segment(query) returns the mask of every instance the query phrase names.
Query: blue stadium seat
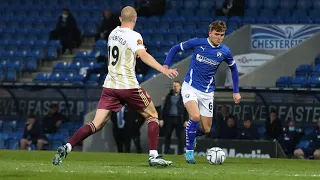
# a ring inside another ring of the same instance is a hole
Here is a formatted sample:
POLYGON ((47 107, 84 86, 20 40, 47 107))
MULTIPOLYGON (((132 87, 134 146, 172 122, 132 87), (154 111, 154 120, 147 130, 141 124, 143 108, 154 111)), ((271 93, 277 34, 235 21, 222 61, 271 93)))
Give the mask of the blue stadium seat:
POLYGON ((313 69, 312 65, 307 65, 303 64, 305 65, 300 65, 296 70, 295 74, 297 75, 295 76, 308 76, 313 70, 313 69))
POLYGON ((79 74, 75 74, 73 77, 72 83, 75 84, 83 84, 84 76, 84 75, 79 74))
POLYGON ((282 17, 272 17, 271 20, 270 20, 272 24, 282 24, 285 22, 280 18, 282 17))
POLYGON ((16 150, 19 149, 19 140, 14 139, 10 139, 9 137, 8 144, 8 149, 12 150, 16 150))
POLYGON ((291 10, 289 9, 278 9, 276 13, 276 16, 279 17, 290 17, 291 15, 291 10))
POLYGON ((290 87, 296 88, 305 87, 307 83, 307 78, 302 76, 298 76, 298 77, 293 78, 291 82, 290 87))
POLYGON ((273 17, 275 14, 275 10, 273 9, 260 9, 259 16, 262 17, 273 17))
POLYGON ((87 80, 86 79, 86 84, 91 84, 92 85, 97 84, 99 79, 101 75, 99 74, 90 74, 87 80))
MULTIPOLYGON (((309 17, 318 17, 319 15, 319 10, 320 8, 318 9, 309 10, 309 17)), ((320 5, 320 0, 319 3, 320 5)))
POLYGON ((183 6, 183 1, 179 0, 169 0, 171 1, 167 1, 167 9, 181 9, 183 6))
POLYGON ((157 74, 151 73, 149 73, 144 76, 144 81, 146 81, 154 77, 156 77, 157 74))
POLYGON ((144 75, 142 74, 137 74, 136 77, 139 83, 142 83, 144 80, 144 75))
POLYGON ((302 9, 307 9, 311 8, 312 4, 312 1, 310 0, 297 0, 297 8, 302 9))
POLYGON ((12 82, 18 81, 17 80, 17 71, 13 69, 7 69, 5 72, 5 81, 12 82))
POLYGON ((317 76, 312 76, 308 79, 307 84, 308 87, 320 87, 320 75, 315 75, 317 76))
POLYGON ((253 17, 248 16, 244 16, 246 17, 243 17, 241 24, 243 25, 248 24, 254 24, 255 22, 255 18, 253 18, 257 16, 251 16, 253 17))
POLYGON ((26 71, 36 71, 37 69, 37 60, 38 62, 37 58, 33 57, 29 57, 25 59, 24 68, 26 71))
POLYGON ((291 84, 292 78, 287 76, 283 76, 279 77, 279 79, 277 79, 276 83, 276 87, 289 87, 291 84))
POLYGON ((318 65, 315 65, 312 72, 311 73, 312 76, 320 76, 320 64, 316 64, 318 65))
POLYGON ((298 18, 294 17, 284 17, 283 19, 285 24, 298 24, 299 22, 298 18))
POLYGON ((269 17, 257 17, 256 19, 256 23, 261 24, 269 24, 270 22, 270 21, 269 17))
POLYGON ((279 1, 277 0, 264 0, 263 3, 264 8, 271 9, 275 9, 279 7, 279 1))
POLYGON ((210 0, 203 0, 199 1, 199 9, 208 9, 212 10, 214 5, 214 1, 210 0))
POLYGON ((33 80, 33 82, 38 83, 42 83, 47 81, 47 74, 45 73, 40 73, 36 74, 36 75, 33 80))
POLYGON ((66 72, 64 71, 68 68, 69 64, 66 62, 58 62, 58 64, 57 62, 53 68, 53 71, 56 72, 66 72))
POLYGON ((262 1, 260 0, 246 0, 247 7, 250 9, 259 9, 262 5, 262 1))
POLYGON ((313 9, 318 10, 320 9, 320 1, 318 0, 313 0, 313 9))
POLYGON ((197 9, 199 5, 199 1, 189 0, 185 0, 183 6, 184 9, 197 9))
POLYGON ((224 0, 215 0, 215 8, 213 9, 222 9, 224 2, 224 0))
POLYGON ((296 3, 296 1, 294 0, 281 0, 280 3, 280 9, 293 9, 295 7, 296 3))
POLYGON ((48 78, 48 82, 53 83, 60 83, 63 79, 64 81, 64 74, 62 73, 56 72, 54 72, 50 74, 48 78))
POLYGON ((299 23, 302 24, 311 24, 312 22, 311 18, 310 17, 302 16, 304 17, 299 17, 299 23))
POLYGON ((295 17, 307 17, 308 15, 307 14, 307 10, 305 9, 296 9, 292 11, 292 16, 295 17))

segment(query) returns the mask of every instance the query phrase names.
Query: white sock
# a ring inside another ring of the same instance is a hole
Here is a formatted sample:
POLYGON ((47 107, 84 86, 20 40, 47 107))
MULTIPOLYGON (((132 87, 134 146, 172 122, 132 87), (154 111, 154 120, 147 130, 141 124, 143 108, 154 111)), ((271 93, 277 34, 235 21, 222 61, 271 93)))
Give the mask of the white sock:
POLYGON ((157 157, 158 155, 158 151, 156 150, 149 150, 149 156, 153 157, 157 157))
POLYGON ((195 150, 186 150, 186 152, 191 152, 192 151, 193 152, 195 150))
POLYGON ((72 148, 71 144, 69 143, 66 144, 67 148, 67 153, 71 152, 72 148))

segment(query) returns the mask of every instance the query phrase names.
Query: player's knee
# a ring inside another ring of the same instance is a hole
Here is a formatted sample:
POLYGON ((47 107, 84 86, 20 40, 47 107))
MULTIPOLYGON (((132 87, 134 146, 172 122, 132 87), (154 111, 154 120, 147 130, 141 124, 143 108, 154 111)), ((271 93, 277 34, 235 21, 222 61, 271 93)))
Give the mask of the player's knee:
POLYGON ((37 142, 38 145, 44 145, 45 143, 46 142, 42 139, 38 139, 37 142))
POLYGON ((316 159, 320 159, 320 150, 315 150, 313 155, 314 155, 315 160, 316 159))
POLYGON ((21 145, 26 145, 28 142, 28 140, 26 139, 21 139, 20 142, 21 145))
POLYGON ((304 155, 304 154, 302 150, 303 149, 297 149, 294 151, 294 155, 297 157, 305 156, 304 155))
POLYGON ((200 114, 191 114, 193 115, 189 115, 189 118, 194 121, 199 122, 200 120, 200 114))
POLYGON ((204 126, 203 128, 203 132, 207 134, 210 133, 211 129, 211 126, 204 126))

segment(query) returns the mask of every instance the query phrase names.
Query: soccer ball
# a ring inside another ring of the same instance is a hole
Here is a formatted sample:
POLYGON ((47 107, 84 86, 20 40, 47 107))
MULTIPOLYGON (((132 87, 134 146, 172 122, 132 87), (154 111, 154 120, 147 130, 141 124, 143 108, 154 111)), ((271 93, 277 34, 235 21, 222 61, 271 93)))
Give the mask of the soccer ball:
POLYGON ((213 165, 219 165, 223 164, 226 158, 225 153, 221 148, 217 147, 212 147, 212 148, 208 150, 206 156, 209 163, 213 165))

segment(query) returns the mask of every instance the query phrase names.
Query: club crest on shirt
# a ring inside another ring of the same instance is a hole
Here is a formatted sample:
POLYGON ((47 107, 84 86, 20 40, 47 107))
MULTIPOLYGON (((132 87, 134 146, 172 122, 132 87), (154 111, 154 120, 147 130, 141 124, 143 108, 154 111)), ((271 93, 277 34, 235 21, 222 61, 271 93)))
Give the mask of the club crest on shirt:
POLYGON ((222 55, 222 53, 221 52, 217 52, 217 57, 221 57, 222 55))
POLYGON ((142 45, 143 44, 141 39, 138 39, 137 41, 137 45, 142 45))

